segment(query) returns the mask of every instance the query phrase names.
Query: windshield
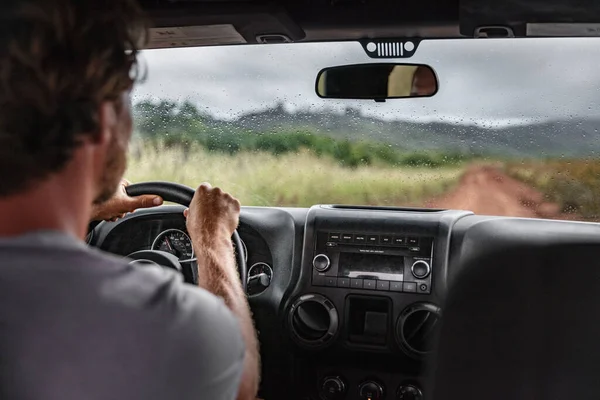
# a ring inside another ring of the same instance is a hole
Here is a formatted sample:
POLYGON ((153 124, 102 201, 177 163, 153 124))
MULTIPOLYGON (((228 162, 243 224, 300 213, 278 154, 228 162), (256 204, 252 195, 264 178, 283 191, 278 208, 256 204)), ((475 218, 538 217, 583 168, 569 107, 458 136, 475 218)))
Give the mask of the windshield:
POLYGON ((600 49, 596 39, 497 40, 435 40, 421 42, 413 58, 388 61, 428 64, 435 70, 439 80, 439 92, 432 98, 397 99, 385 101, 320 99, 315 92, 315 81, 320 69, 332 66, 374 62, 357 42, 309 43, 146 50, 143 55, 148 78, 136 87, 133 98, 136 125, 127 175, 131 181, 167 180, 195 187, 204 180, 221 187, 238 197, 243 205, 307 207, 316 204, 340 204, 426 207, 466 209, 479 214, 586 220, 598 220, 600 210, 600 164, 596 158, 600 147, 600 69, 597 65, 600 49))

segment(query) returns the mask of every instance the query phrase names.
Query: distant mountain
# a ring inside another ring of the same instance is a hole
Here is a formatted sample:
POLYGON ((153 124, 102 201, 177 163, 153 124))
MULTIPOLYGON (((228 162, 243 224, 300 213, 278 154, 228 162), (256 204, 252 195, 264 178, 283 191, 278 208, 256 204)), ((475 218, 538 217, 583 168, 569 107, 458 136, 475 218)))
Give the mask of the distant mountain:
MULTIPOLYGON (((248 114, 226 124, 234 127, 258 132, 300 130, 308 130, 328 135, 337 138, 347 138, 353 140, 364 140, 383 141, 410 150, 455 150, 486 154, 497 154, 507 156, 557 156, 576 157, 600 155, 600 120, 578 120, 547 122, 528 125, 516 125, 500 128, 488 128, 477 126, 439 122, 433 123, 421 123, 405 121, 386 121, 372 117, 361 115, 358 111, 350 109, 344 114, 329 112, 305 112, 289 113, 282 106, 265 111, 248 114)), ((220 125, 224 122, 213 120, 213 124, 220 125)))
POLYGON ((564 120, 525 125, 514 125, 497 128, 443 122, 423 123, 398 120, 388 121, 363 115, 357 110, 350 108, 341 113, 328 110, 317 112, 301 111, 290 113, 282 105, 259 112, 244 115, 234 120, 224 121, 199 111, 193 104, 186 102, 180 104, 164 101, 157 103, 146 101, 135 105, 136 120, 139 126, 149 132, 156 134, 175 129, 184 130, 198 123, 212 135, 237 135, 241 130, 259 133, 277 132, 308 131, 340 139, 375 141, 388 143, 409 151, 440 150, 444 152, 455 151, 487 155, 526 157, 562 156, 573 157, 600 156, 600 120, 564 120))

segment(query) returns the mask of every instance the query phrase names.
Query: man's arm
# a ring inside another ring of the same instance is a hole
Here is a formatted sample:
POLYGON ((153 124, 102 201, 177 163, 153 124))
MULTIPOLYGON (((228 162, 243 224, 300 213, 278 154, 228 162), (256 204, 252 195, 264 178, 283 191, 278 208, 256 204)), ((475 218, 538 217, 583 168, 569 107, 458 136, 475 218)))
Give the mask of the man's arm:
POLYGON ((198 188, 189 208, 186 212, 188 231, 192 239, 198 263, 199 278, 200 286, 223 299, 226 305, 239 320, 242 335, 245 345, 244 367, 237 400, 254 400, 257 393, 259 384, 260 358, 257 339, 249 307, 238 276, 231 237, 238 224, 240 208, 240 203, 228 194, 207 184, 203 184, 198 188))

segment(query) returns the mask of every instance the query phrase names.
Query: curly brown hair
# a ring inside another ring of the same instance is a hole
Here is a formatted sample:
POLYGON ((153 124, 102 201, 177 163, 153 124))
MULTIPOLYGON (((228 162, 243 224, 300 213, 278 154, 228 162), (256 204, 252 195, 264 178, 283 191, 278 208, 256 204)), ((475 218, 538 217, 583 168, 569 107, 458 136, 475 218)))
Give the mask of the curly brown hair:
POLYGON ((64 168, 84 135, 96 135, 98 131, 97 111, 103 101, 118 101, 122 93, 130 89, 139 76, 138 52, 146 40, 147 24, 140 8, 134 0, 1 0, 0 9, 0 197, 18 193, 64 168))

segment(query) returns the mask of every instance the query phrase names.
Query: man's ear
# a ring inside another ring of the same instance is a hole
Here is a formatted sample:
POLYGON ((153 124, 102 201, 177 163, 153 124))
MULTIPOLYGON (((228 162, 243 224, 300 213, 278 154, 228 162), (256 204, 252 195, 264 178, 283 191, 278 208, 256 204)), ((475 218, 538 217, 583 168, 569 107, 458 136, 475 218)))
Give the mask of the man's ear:
POLYGON ((117 124, 118 119, 116 106, 114 102, 110 101, 105 101, 101 103, 98 112, 98 133, 96 136, 96 145, 106 145, 111 142, 112 137, 116 134, 117 124))

